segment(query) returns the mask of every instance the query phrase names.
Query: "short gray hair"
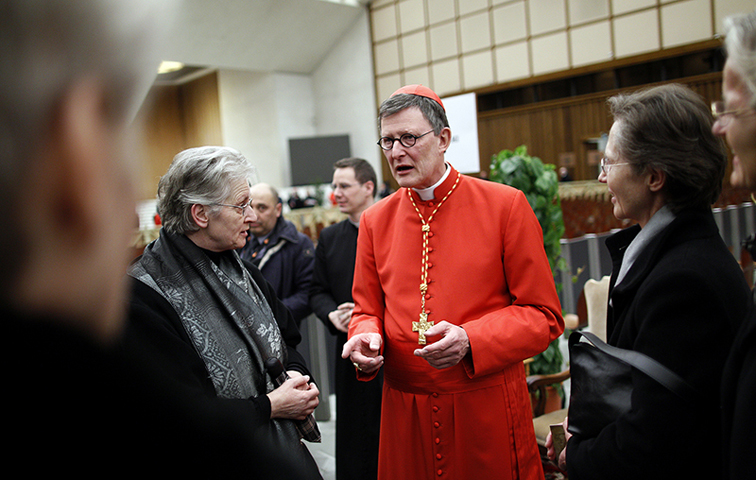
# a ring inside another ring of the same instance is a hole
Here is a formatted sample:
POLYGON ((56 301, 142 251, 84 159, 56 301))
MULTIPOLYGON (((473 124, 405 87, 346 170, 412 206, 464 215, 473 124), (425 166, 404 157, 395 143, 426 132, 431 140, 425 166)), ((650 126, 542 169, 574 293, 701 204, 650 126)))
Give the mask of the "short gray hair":
POLYGON ((383 119, 408 108, 415 107, 419 108, 423 115, 430 124, 435 134, 439 135, 442 129, 449 126, 448 120, 444 108, 435 101, 429 98, 418 95, 401 93, 388 98, 382 103, 379 110, 378 125, 380 130, 382 118, 383 119))
POLYGON ((257 183, 257 175, 255 167, 238 151, 229 147, 205 146, 184 150, 175 156, 167 172, 159 181, 157 197, 157 208, 164 228, 168 233, 186 234, 200 230, 192 216, 191 209, 194 204, 208 205, 213 213, 221 208, 213 205, 223 203, 231 196, 234 185, 243 180, 250 184, 257 183))
POLYGON ((724 22, 726 38, 725 42, 729 63, 742 77, 751 95, 750 106, 756 109, 756 9, 748 14, 735 15, 725 18, 724 22))
POLYGON ((713 120, 710 109, 700 96, 687 87, 677 84, 668 84, 608 98, 608 103, 615 122, 619 123, 615 136, 615 146, 619 154, 632 164, 637 174, 641 174, 651 168, 659 169, 665 173, 666 181, 663 193, 668 206, 676 212, 686 208, 709 208, 719 197, 727 163, 727 159, 722 141, 712 131, 713 120))

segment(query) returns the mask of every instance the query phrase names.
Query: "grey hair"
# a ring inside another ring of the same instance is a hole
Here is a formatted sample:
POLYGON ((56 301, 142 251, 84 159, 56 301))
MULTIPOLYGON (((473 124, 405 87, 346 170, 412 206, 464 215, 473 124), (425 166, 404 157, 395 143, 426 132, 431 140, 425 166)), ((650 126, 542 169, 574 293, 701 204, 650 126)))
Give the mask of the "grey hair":
MULTIPOLYGON (((127 126, 134 116, 155 77, 159 62, 158 47, 164 38, 166 18, 173 18, 174 2, 155 2, 151 0, 116 1, 111 0, 66 1, 54 0, 5 0, 0 3, 0 200, 6 211, 2 227, 5 232, 18 232, 17 204, 21 201, 23 181, 32 169, 30 150, 39 147, 54 129, 61 102, 69 89, 86 78, 95 78, 102 81, 107 97, 103 106, 113 124, 127 126)), ((24 261, 24 240, 16 235, 4 235, 0 243, 0 263, 12 272, 2 277, 10 279, 24 261)))
POLYGON ((238 151, 229 147, 205 146, 184 150, 175 156, 167 172, 159 181, 157 197, 157 208, 164 228, 168 233, 185 234, 198 231, 199 227, 192 217, 191 209, 194 204, 207 205, 213 213, 220 209, 217 204, 226 202, 233 192, 234 185, 245 180, 249 185, 257 183, 257 175, 255 167, 238 151))
POLYGON ((752 13, 730 16, 724 19, 725 33, 725 44, 729 62, 742 77, 751 95, 750 106, 756 109, 756 9, 752 13))
POLYGON ((640 174, 652 168, 663 171, 667 175, 663 194, 668 206, 676 212, 686 208, 709 208, 719 197, 727 163, 727 159, 722 141, 712 131, 713 120, 710 109, 700 96, 687 87, 677 84, 669 84, 642 90, 631 94, 620 94, 608 99, 610 110, 619 127, 615 131, 615 146, 622 157, 633 165, 636 173, 640 174))
POLYGON ((430 124, 435 134, 439 135, 442 129, 449 126, 448 120, 445 111, 442 106, 432 99, 418 95, 401 93, 388 98, 380 105, 378 120, 378 127, 381 128, 381 121, 385 118, 397 113, 405 109, 413 107, 419 108, 424 117, 430 124))

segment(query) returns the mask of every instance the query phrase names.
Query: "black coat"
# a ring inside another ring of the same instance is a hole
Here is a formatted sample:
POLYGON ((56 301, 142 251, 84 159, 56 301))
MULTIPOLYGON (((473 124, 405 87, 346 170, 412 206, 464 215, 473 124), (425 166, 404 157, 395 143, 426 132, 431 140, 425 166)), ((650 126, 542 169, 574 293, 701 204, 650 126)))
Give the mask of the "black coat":
MULTIPOLYGON (((124 342, 124 348, 149 361, 152 367, 170 379, 183 396, 191 401, 207 403, 213 411, 225 412, 252 437, 252 441, 267 448, 272 446, 267 443, 266 430, 270 425, 271 406, 267 395, 246 399, 221 399, 216 396, 216 392, 202 359, 197 353, 177 313, 167 300, 150 287, 130 276, 132 291, 128 313, 128 321, 124 342)), ((246 267, 261 290, 273 313, 287 348, 288 357, 285 370, 295 370, 310 376, 303 357, 295 348, 301 340, 301 335, 289 311, 276 296, 273 288, 254 265, 245 262, 246 267)), ((260 473, 264 464, 267 473, 263 478, 292 478, 321 479, 315 462, 305 446, 301 445, 301 452, 282 452, 272 447, 260 455, 263 461, 256 466, 252 473, 260 473), (296 469, 296 475, 292 477, 292 469, 296 469)))
POLYGON ((272 285, 277 296, 291 312, 297 326, 311 313, 308 296, 314 263, 314 245, 308 236, 298 231, 293 223, 280 216, 274 228, 263 244, 255 248, 256 240, 251 235, 245 247, 238 250, 240 257, 258 267, 267 281, 272 285))
POLYGON ((347 339, 347 334, 336 329, 328 318, 328 314, 344 302, 351 302, 358 229, 347 219, 322 230, 315 253, 315 264, 310 293, 310 304, 315 314, 337 338, 335 378, 336 404, 336 471, 338 479, 377 479, 377 469, 382 387, 382 369, 377 378, 369 382, 357 381, 354 367, 349 360, 340 358, 343 346, 347 339))
POLYGON ((24 316, 0 307, 5 343, 2 362, 6 366, 3 433, 10 439, 2 452, 6 471, 21 471, 32 477, 52 477, 68 474, 79 478, 142 477, 148 472, 156 477, 215 478, 220 474, 250 478, 300 478, 295 468, 239 422, 239 412, 187 394, 180 383, 155 366, 152 359, 118 343, 103 347, 67 325, 76 324, 68 319, 24 316))
POLYGON ((620 348, 636 350, 652 357, 680 375, 702 395, 701 402, 693 405, 685 404, 672 393, 642 373, 633 371, 632 410, 608 426, 595 438, 572 437, 566 448, 569 480, 594 479, 717 478, 721 471, 719 388, 725 359, 748 306, 750 295, 741 270, 721 238, 711 212, 684 211, 650 241, 619 285, 613 285, 626 248, 641 229, 636 225, 607 238, 606 243, 614 260, 607 323, 608 343, 620 348))
POLYGON ((748 316, 740 330, 725 367, 722 386, 724 470, 723 479, 740 479, 752 477, 754 466, 753 458, 754 436, 756 429, 756 306, 752 306, 748 316))

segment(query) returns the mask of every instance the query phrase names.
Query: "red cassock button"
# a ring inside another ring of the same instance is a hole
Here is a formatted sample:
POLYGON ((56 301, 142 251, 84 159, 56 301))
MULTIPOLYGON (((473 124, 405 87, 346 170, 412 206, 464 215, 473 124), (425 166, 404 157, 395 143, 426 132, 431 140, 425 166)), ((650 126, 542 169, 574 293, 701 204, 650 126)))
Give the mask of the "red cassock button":
POLYGON ((437 453, 436 456, 437 459, 440 460, 442 459, 442 455, 439 453, 437 453))
POLYGON ((432 408, 434 412, 438 412, 439 411, 439 407, 437 406, 433 406, 432 408))
POLYGON ((440 423, 438 422, 434 422, 434 426, 435 428, 439 428, 440 427, 440 423))
POLYGON ((435 441, 436 444, 440 444, 440 438, 436 438, 435 441))
POLYGON ((440 476, 444 473, 443 472, 440 468, 437 472, 437 475, 440 476))

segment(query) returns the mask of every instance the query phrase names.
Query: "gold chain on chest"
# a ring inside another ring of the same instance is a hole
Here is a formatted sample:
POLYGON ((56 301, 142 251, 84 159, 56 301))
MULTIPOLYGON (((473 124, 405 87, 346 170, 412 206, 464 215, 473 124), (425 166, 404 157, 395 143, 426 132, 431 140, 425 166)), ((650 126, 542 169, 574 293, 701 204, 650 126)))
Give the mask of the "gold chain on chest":
POLYGON ((418 332, 418 344, 422 345, 426 344, 425 332, 434 325, 434 321, 428 322, 425 307, 425 303, 428 286, 428 260, 429 248, 430 224, 434 218, 439 209, 455 189, 462 175, 457 171, 457 177, 452 187, 438 204, 426 221, 415 202, 410 188, 407 191, 412 204, 421 220, 422 241, 420 287, 421 301, 421 311, 418 322, 412 322, 412 332, 418 332))

